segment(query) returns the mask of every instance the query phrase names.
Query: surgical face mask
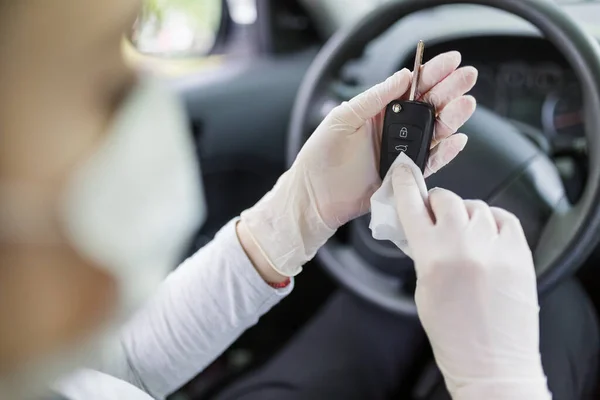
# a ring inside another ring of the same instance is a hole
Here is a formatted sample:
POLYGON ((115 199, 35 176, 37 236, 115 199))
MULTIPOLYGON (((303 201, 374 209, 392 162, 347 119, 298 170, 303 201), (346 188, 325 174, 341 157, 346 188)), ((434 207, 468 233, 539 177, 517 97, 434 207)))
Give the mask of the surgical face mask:
POLYGON ((68 183, 62 203, 62 221, 68 241, 79 254, 110 274, 117 283, 119 305, 110 324, 92 340, 81 343, 34 366, 30 366, 17 376, 0 378, 0 399, 8 393, 37 391, 52 380, 80 365, 102 355, 103 339, 115 332, 120 324, 142 305, 171 270, 175 268, 191 238, 204 220, 206 212, 199 167, 196 159, 195 148, 182 107, 173 94, 152 80, 139 83, 117 114, 110 131, 95 154, 76 170, 68 183))
POLYGON ((66 194, 64 205, 65 226, 70 241, 78 252, 104 268, 118 281, 120 292, 120 317, 127 317, 143 302, 170 270, 176 266, 188 241, 204 219, 206 213, 195 149, 183 109, 175 97, 156 82, 148 81, 136 87, 123 107, 101 149, 75 173, 66 194))

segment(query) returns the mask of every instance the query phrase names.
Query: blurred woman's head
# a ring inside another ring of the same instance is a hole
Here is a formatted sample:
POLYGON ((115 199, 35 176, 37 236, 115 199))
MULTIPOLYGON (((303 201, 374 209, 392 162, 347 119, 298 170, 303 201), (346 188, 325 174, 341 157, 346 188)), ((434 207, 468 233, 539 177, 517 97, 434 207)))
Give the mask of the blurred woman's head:
POLYGON ((20 0, 14 3, 0 0, 0 91, 0 385, 0 397, 13 398, 15 392, 46 384, 59 373, 76 366, 100 347, 94 339, 126 318, 143 303, 182 255, 184 247, 203 219, 205 211, 198 164, 183 107, 174 94, 153 79, 137 78, 124 62, 121 50, 123 36, 133 25, 139 6, 137 0, 69 1, 20 0))
POLYGON ((0 0, 0 216, 0 375, 6 375, 39 358, 47 355, 96 329, 111 313, 114 306, 115 283, 111 276, 82 257, 64 238, 56 213, 56 206, 62 189, 74 168, 97 149, 121 101, 132 86, 133 75, 122 60, 121 42, 123 35, 132 25, 138 10, 138 0, 71 1, 67 0, 0 0))

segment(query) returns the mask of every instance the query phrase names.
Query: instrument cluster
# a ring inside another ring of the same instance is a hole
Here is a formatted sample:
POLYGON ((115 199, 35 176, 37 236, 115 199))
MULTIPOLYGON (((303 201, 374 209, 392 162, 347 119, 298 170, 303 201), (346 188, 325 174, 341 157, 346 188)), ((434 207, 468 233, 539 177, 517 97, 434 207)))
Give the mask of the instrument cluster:
POLYGON ((456 39, 429 46, 428 53, 429 58, 446 51, 457 50, 461 52, 463 57, 462 65, 473 65, 479 70, 479 81, 471 93, 481 105, 493 110, 501 116, 527 124, 541 131, 550 139, 558 137, 567 137, 580 138, 584 136, 583 106, 581 88, 579 82, 568 63, 557 49, 550 43, 542 38, 514 36, 497 36, 456 39))
POLYGON ((577 79, 568 67, 559 64, 551 61, 543 62, 525 60, 521 60, 492 63, 476 60, 472 63, 480 72, 478 84, 472 91, 479 103, 495 111, 502 116, 528 124, 541 130, 549 137, 564 135, 575 137, 584 137, 583 105, 581 89, 577 79))

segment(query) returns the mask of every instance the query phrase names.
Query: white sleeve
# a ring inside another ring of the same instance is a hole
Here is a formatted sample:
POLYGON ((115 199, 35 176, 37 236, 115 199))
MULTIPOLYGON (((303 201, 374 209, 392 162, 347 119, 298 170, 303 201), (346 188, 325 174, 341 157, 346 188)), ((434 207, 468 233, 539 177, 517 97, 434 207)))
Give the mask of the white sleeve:
POLYGON ((185 262, 167 278, 149 304, 138 313, 123 330, 116 349, 111 349, 109 359, 104 360, 102 371, 138 386, 156 399, 162 399, 182 386, 204 369, 235 341, 245 330, 256 323, 260 317, 292 291, 293 283, 284 289, 273 289, 263 281, 247 257, 237 237, 234 220, 221 229, 214 240, 185 262))

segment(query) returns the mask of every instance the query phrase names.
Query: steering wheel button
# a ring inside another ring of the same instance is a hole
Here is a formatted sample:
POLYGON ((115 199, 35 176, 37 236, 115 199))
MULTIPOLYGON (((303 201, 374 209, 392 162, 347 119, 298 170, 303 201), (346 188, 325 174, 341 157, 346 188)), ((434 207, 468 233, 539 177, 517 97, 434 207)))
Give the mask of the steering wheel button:
POLYGON ((394 124, 390 126, 390 138, 399 139, 410 141, 419 140, 422 136, 422 130, 417 127, 413 125, 405 124, 394 124))

